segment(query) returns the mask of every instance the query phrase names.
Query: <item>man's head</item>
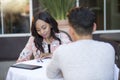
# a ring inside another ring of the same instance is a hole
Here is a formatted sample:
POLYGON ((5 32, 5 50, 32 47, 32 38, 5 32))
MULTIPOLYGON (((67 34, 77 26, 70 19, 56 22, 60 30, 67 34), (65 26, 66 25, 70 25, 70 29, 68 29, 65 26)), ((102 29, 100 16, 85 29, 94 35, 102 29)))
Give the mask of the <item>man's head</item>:
POLYGON ((68 15, 68 20, 71 27, 70 28, 70 33, 73 38, 75 36, 73 36, 75 32, 75 35, 80 36, 87 36, 91 35, 94 30, 96 29, 95 18, 95 14, 87 8, 83 7, 78 7, 76 8, 71 9, 71 10, 68 15))

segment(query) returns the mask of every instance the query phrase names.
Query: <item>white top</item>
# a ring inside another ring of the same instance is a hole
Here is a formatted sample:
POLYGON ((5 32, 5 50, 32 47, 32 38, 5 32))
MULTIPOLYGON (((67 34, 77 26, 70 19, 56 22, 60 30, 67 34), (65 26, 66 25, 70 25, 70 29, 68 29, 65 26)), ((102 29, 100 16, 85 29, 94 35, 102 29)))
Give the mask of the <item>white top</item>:
POLYGON ((47 74, 49 78, 60 78, 64 76, 64 80, 114 80, 114 60, 115 52, 113 47, 108 43, 98 41, 90 40, 81 40, 69 44, 60 46, 57 50, 56 49, 53 55, 53 60, 52 58, 51 64, 48 65, 47 70, 47 74))
MULTIPOLYGON (((39 49, 38 52, 34 42, 34 38, 35 37, 31 36, 28 41, 25 47, 20 54, 19 58, 17 59, 20 60, 30 60, 32 56, 33 55, 35 59, 39 58, 40 56, 41 51, 39 49)), ((65 33, 61 32, 59 33, 54 34, 57 36, 55 37, 57 37, 61 40, 61 44, 67 44, 71 42, 70 37, 65 33)), ((58 40, 53 39, 51 43, 50 44, 50 50, 52 54, 54 50, 58 47, 60 46, 58 45, 60 45, 58 40)), ((43 39, 42 45, 45 52, 45 53, 49 53, 48 43, 44 40, 46 39, 43 39)))

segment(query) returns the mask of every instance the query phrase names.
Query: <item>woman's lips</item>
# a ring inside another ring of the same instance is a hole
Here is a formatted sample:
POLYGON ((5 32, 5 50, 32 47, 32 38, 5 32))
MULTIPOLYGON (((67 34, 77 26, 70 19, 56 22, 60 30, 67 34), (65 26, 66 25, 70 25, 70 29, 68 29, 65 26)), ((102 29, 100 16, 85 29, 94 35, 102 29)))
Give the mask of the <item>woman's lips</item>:
POLYGON ((41 35, 45 38, 47 35, 48 34, 43 34, 41 35))

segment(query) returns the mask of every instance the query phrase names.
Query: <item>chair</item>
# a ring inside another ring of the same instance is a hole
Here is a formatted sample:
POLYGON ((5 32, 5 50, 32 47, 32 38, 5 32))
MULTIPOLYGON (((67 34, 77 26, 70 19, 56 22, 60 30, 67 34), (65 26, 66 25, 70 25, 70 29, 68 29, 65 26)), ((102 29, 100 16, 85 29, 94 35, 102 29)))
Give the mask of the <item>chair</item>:
POLYGON ((72 41, 72 38, 71 37, 66 31, 60 30, 60 32, 64 33, 68 36, 71 41, 72 41))

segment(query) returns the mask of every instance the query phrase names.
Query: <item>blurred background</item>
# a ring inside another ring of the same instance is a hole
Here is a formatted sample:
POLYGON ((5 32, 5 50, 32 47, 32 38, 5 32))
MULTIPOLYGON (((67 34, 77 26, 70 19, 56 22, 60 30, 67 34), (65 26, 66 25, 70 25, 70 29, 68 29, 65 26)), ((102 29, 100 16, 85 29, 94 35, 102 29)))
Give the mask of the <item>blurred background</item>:
POLYGON ((75 6, 85 6, 91 8, 96 14, 96 20, 98 28, 97 29, 98 31, 103 30, 119 30, 120 28, 120 0, 0 0, 0 34, 7 34, 24 33, 30 33, 30 26, 32 18, 33 15, 38 11, 45 10, 49 11, 52 15, 53 16, 58 20, 62 20, 66 19, 66 15, 70 8, 74 7, 75 6))
POLYGON ((24 47, 27 42, 31 32, 30 30, 33 16, 36 12, 41 11, 47 10, 58 22, 59 26, 58 26, 60 30, 68 31, 68 24, 66 16, 67 12, 73 7, 85 6, 88 7, 96 13, 96 16, 97 30, 94 34, 93 38, 97 40, 100 40, 108 42, 112 44, 115 49, 117 55, 119 53, 120 55, 120 43, 109 40, 105 40, 100 38, 100 35, 103 34, 118 34, 118 38, 120 34, 120 0, 0 0, 0 80, 5 80, 7 73, 8 70, 11 65, 15 63, 20 53, 24 47))

